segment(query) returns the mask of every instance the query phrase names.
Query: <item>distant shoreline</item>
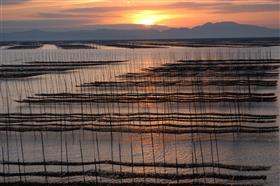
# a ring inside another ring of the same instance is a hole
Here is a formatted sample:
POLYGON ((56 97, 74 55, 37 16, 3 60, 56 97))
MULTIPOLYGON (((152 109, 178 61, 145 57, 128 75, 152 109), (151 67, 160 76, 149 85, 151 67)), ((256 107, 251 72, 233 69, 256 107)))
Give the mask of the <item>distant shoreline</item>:
MULTIPOLYGON (((280 37, 268 37, 266 38, 212 38, 190 39, 140 39, 130 40, 126 39, 122 40, 68 40, 61 41, 63 40, 43 41, 0 41, 0 46, 11 45, 19 45, 23 48, 18 49, 27 49, 38 48, 43 45, 46 44, 62 45, 63 44, 77 45, 82 44, 93 44, 124 48, 134 48, 132 49, 141 48, 163 48, 167 46, 192 47, 236 47, 240 46, 257 47, 267 47, 280 46, 280 37)), ((76 47, 72 47, 73 50, 76 47)), ((87 49, 91 49, 88 46, 87 49)), ((14 48, 17 49, 17 47, 14 48)), ((82 49, 82 47, 79 48, 82 49)))

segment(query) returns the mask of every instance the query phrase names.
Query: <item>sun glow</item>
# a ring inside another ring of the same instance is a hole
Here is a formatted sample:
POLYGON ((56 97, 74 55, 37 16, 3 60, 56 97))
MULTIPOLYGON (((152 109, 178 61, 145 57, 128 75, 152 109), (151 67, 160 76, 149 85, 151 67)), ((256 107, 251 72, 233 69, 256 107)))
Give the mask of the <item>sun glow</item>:
POLYGON ((133 18, 135 24, 140 24, 150 26, 150 25, 161 24, 161 20, 162 21, 166 19, 168 19, 168 17, 167 15, 163 15, 156 11, 143 11, 139 13, 134 16, 134 20, 133 18))
POLYGON ((143 19, 138 21, 138 24, 148 25, 152 25, 156 24, 156 20, 153 18, 143 18, 143 19))

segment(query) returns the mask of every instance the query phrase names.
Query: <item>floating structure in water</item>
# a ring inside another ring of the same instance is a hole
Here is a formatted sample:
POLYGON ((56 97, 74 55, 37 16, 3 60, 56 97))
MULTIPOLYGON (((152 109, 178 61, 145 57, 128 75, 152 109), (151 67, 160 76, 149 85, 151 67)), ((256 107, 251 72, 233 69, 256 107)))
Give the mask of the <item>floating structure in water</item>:
MULTIPOLYGON (((269 59, 224 59, 222 60, 181 60, 155 67, 146 68, 139 72, 126 73, 103 81, 83 82, 73 85, 68 91, 58 92, 49 90, 13 100, 18 104, 22 112, 12 112, 7 108, 8 112, 0 114, 0 133, 5 134, 5 142, 6 146, 2 145, 0 164, 0 177, 5 185, 105 185, 177 185, 192 185, 249 186, 264 185, 267 178, 267 172, 271 170, 271 165, 250 165, 242 163, 224 163, 220 156, 219 140, 231 135, 233 140, 241 135, 248 136, 258 135, 268 139, 270 134, 279 132, 279 128, 276 124, 278 114, 252 113, 250 107, 259 104, 273 105, 277 100, 277 95, 275 91, 278 81, 279 60, 269 59), (23 143, 24 135, 33 135, 39 142, 38 154, 42 156, 42 161, 27 160, 23 143), (52 134, 59 137, 60 159, 51 159, 46 156, 46 142, 52 134), (180 140, 191 144, 188 153, 190 161, 180 159, 177 150, 180 140), (18 161, 9 158, 10 150, 8 146, 13 134, 16 138, 18 161), (168 139, 174 143, 174 161, 166 157, 168 139), (157 160, 156 149, 160 146, 162 154, 161 160, 157 160), (76 142, 76 159, 72 160, 70 156, 76 142), (108 141, 109 150, 104 153, 102 147, 108 141), (144 148, 150 148, 150 157, 145 155, 144 148), (218 105, 222 105, 223 109, 213 109, 218 105), (105 134, 110 137, 104 140, 105 134), (81 112, 74 111, 78 107, 81 112), (139 138, 136 146, 135 138, 139 138), (206 140, 207 145, 203 144, 206 140), (68 135, 72 136, 71 140, 68 135), (148 136, 149 140, 145 141, 148 136)), ((30 62, 20 65, 1 65, 0 70, 0 78, 16 78, 37 76, 33 73, 48 74, 54 72, 58 73, 98 65, 120 64, 127 61, 121 61, 50 62, 30 62), (19 68, 23 71, 19 72, 15 69, 19 68)), ((133 47, 125 45, 120 43, 118 47, 133 47)), ((143 46, 132 45, 139 48, 143 46)), ((104 74, 109 76, 113 74, 104 74)))

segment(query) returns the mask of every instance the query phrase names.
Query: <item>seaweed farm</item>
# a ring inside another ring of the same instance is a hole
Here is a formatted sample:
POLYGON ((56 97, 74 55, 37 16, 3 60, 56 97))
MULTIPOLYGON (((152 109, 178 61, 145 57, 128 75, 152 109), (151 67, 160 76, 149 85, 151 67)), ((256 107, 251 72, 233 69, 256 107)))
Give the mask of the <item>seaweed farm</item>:
POLYGON ((207 43, 191 43, 164 41, 139 41, 123 42, 69 43, 40 43, 8 44, 1 49, 0 80, 0 185, 114 185, 149 185, 162 186, 166 185, 245 186, 278 185, 280 172, 279 117, 279 101, 280 89, 278 85, 280 61, 279 46, 257 45, 250 43, 238 43, 234 45, 227 43, 221 43, 217 46, 207 43))

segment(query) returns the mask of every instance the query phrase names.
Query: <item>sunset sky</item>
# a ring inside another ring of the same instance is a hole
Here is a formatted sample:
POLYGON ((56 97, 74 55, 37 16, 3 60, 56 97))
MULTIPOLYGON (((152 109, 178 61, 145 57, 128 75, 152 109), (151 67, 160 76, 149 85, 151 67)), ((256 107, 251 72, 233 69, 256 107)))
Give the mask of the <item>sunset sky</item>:
POLYGON ((51 30, 63 30, 79 28, 89 28, 96 25, 130 24, 159 25, 163 25, 171 27, 192 27, 203 24, 207 22, 213 22, 232 21, 240 23, 250 24, 274 28, 278 28, 280 23, 279 6, 279 0, 198 0, 194 1, 182 0, 1 0, 1 13, 2 31, 17 31, 34 29, 51 30))

